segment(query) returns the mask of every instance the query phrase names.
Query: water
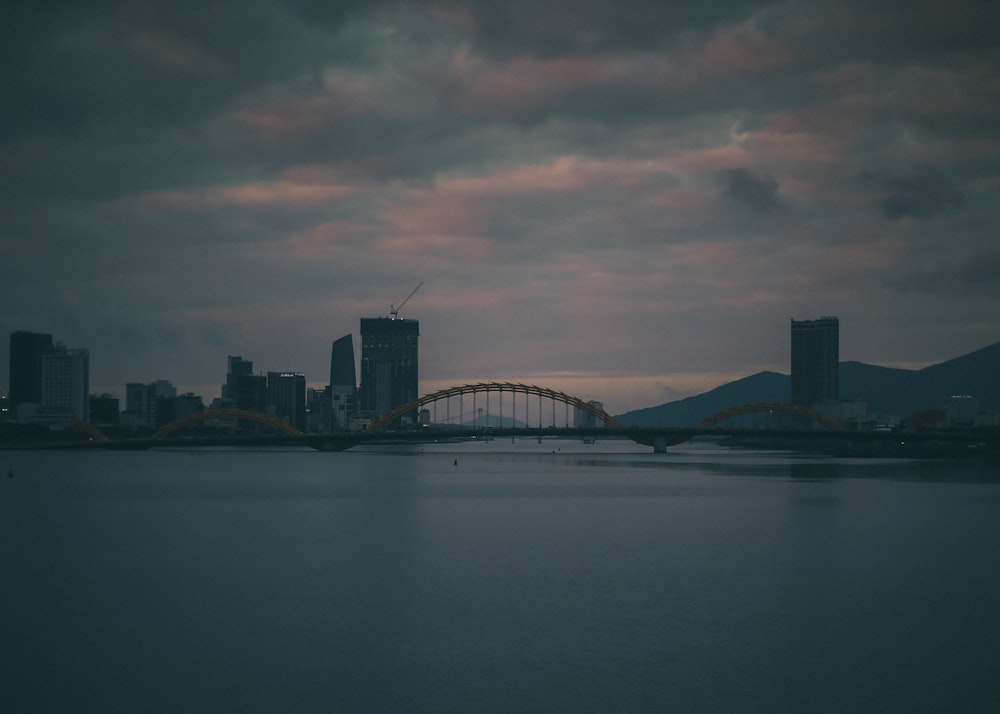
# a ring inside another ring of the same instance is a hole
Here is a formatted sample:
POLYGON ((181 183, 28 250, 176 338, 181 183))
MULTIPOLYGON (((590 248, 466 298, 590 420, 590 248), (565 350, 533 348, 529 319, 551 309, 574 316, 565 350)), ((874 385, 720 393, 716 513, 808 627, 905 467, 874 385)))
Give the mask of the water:
POLYGON ((689 446, 661 456, 629 443, 480 443, 339 454, 301 451, 0 452, 0 502, 0 712, 983 712, 1000 710, 999 641, 1000 474, 995 464, 824 459, 689 446))

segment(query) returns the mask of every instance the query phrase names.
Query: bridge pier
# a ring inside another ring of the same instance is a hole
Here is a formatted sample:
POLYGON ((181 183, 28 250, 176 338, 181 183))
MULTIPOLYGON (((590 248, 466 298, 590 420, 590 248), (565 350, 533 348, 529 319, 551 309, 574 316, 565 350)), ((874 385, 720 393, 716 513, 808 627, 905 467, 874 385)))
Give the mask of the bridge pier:
POLYGON ((654 453, 658 454, 667 453, 668 441, 665 435, 657 435, 654 439, 653 447, 654 453))

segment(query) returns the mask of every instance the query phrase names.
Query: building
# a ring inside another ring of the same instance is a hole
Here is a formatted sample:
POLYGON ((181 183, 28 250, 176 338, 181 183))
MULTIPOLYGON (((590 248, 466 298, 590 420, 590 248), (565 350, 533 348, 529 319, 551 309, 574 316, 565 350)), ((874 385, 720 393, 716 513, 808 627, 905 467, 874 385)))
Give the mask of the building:
POLYGON ((253 375, 253 361, 230 355, 227 359, 227 369, 226 382, 222 387, 221 402, 222 406, 263 413, 267 412, 268 402, 268 388, 266 375, 253 375))
POLYGON ((120 404, 118 399, 107 393, 99 395, 90 395, 89 400, 90 423, 95 426, 102 429, 107 428, 117 428, 119 424, 119 412, 120 404))
POLYGON ((952 428, 957 427, 972 427, 976 422, 980 412, 979 400, 973 396, 967 395, 953 395, 948 398, 945 405, 946 421, 947 425, 952 428))
POLYGON ((331 423, 329 427, 332 431, 347 430, 356 412, 357 404, 357 379, 352 335, 348 334, 333 341, 331 352, 330 375, 331 423))
POLYGON ((89 349, 69 349, 58 343, 49 354, 42 355, 42 375, 41 404, 33 420, 55 428, 67 428, 73 420, 77 420, 85 423, 89 421, 89 349))
POLYGON ((306 391, 307 411, 307 431, 311 433, 326 433, 331 431, 332 416, 331 411, 332 400, 331 395, 331 389, 328 384, 324 389, 307 387, 306 391))
POLYGON ((201 396, 189 392, 169 398, 162 398, 157 400, 157 428, 162 427, 174 421, 199 414, 204 411, 204 405, 201 396))
POLYGON ((306 382, 303 374, 295 372, 268 372, 266 380, 267 412, 271 415, 283 420, 300 431, 305 431, 307 427, 306 418, 306 382))
POLYGON ((222 388, 222 399, 235 403, 239 392, 239 378, 243 376, 253 376, 253 362, 250 360, 245 360, 240 356, 235 356, 229 355, 227 358, 227 373, 226 382, 222 388))
POLYGON ((127 423, 136 427, 149 426, 156 422, 150 420, 151 405, 148 385, 143 383, 126 383, 126 406, 125 410, 127 423))
POLYGON ((126 383, 126 411, 129 416, 129 423, 136 426, 147 427, 161 427, 173 419, 173 409, 171 403, 177 396, 177 388, 167 380, 158 380, 152 383, 126 383))
MULTIPOLYGON (((574 409, 574 425, 579 428, 587 428, 604 427, 604 422, 599 420, 596 415, 576 406, 574 409)), ((587 404, 597 410, 604 411, 603 403, 598 401, 589 401, 587 404)))
POLYGON ((29 421, 28 412, 33 412, 42 402, 42 357, 54 350, 52 335, 17 330, 10 335, 9 350, 9 376, 8 411, 19 421, 29 421), (26 407, 19 414, 19 408, 22 404, 26 407))
POLYGON ((235 392, 232 399, 232 405, 239 409, 264 413, 267 409, 267 379, 265 375, 249 375, 237 375, 234 380, 234 386, 235 392))
POLYGON ((795 406, 814 407, 823 403, 839 400, 839 321, 837 317, 823 317, 816 320, 791 320, 791 401, 795 406))
MULTIPOLYGON (((366 417, 377 418, 418 397, 418 352, 419 320, 382 318, 361 318, 361 361, 360 410, 366 417)), ((396 426, 416 423, 417 415, 415 411, 410 415, 405 415, 396 426)))

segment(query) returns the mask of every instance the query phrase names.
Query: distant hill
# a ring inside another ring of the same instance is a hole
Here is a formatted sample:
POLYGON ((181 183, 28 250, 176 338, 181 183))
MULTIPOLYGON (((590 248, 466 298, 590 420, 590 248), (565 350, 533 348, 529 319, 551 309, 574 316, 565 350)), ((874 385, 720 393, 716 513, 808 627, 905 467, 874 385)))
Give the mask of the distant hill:
POLYGON ((733 406, 757 402, 788 401, 790 390, 790 379, 788 375, 768 371, 755 374, 723 385, 705 393, 653 407, 633 411, 617 416, 618 420, 627 425, 646 426, 685 427, 695 425, 704 419, 722 410, 733 406))
MULTIPOLYGON (((981 410, 1000 411, 1000 342, 965 355, 919 370, 906 370, 870 365, 854 361, 842 362, 840 366, 840 390, 842 398, 866 401, 869 414, 906 417, 926 409, 943 407, 948 397, 957 394, 967 394, 978 398, 981 410)), ((788 402, 790 393, 790 376, 774 372, 761 372, 723 385, 705 393, 653 407, 628 412, 616 417, 627 425, 693 427, 702 420, 728 407, 757 402, 788 402)))

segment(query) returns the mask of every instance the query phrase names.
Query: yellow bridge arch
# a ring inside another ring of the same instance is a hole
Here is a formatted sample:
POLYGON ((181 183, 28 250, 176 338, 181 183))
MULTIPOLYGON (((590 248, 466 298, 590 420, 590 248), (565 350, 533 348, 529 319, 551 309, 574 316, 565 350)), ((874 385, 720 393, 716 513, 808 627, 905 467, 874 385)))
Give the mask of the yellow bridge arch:
POLYGON ((759 412, 777 412, 797 415, 811 420, 820 424, 828 430, 838 430, 842 427, 838 422, 829 418, 817 411, 800 406, 781 402, 763 402, 741 405, 720 411, 699 423, 696 428, 709 428, 726 419, 743 414, 759 412))
POLYGON ((603 410, 577 397, 552 389, 529 384, 491 381, 467 384, 444 389, 425 395, 400 406, 384 415, 369 425, 365 431, 370 432, 378 431, 398 418, 424 406, 453 397, 481 393, 521 393, 545 398, 571 406, 595 417, 610 427, 621 429, 626 428, 623 424, 603 410))
POLYGON ((73 418, 69 425, 69 429, 74 432, 87 434, 92 439, 98 441, 107 441, 107 436, 96 427, 79 419, 73 418))
POLYGON ((239 419, 264 425, 284 433, 298 435, 302 433, 296 428, 281 420, 271 416, 248 410, 228 408, 224 409, 212 409, 175 420, 167 424, 154 433, 152 438, 156 440, 163 439, 173 433, 198 423, 219 419, 239 419))

